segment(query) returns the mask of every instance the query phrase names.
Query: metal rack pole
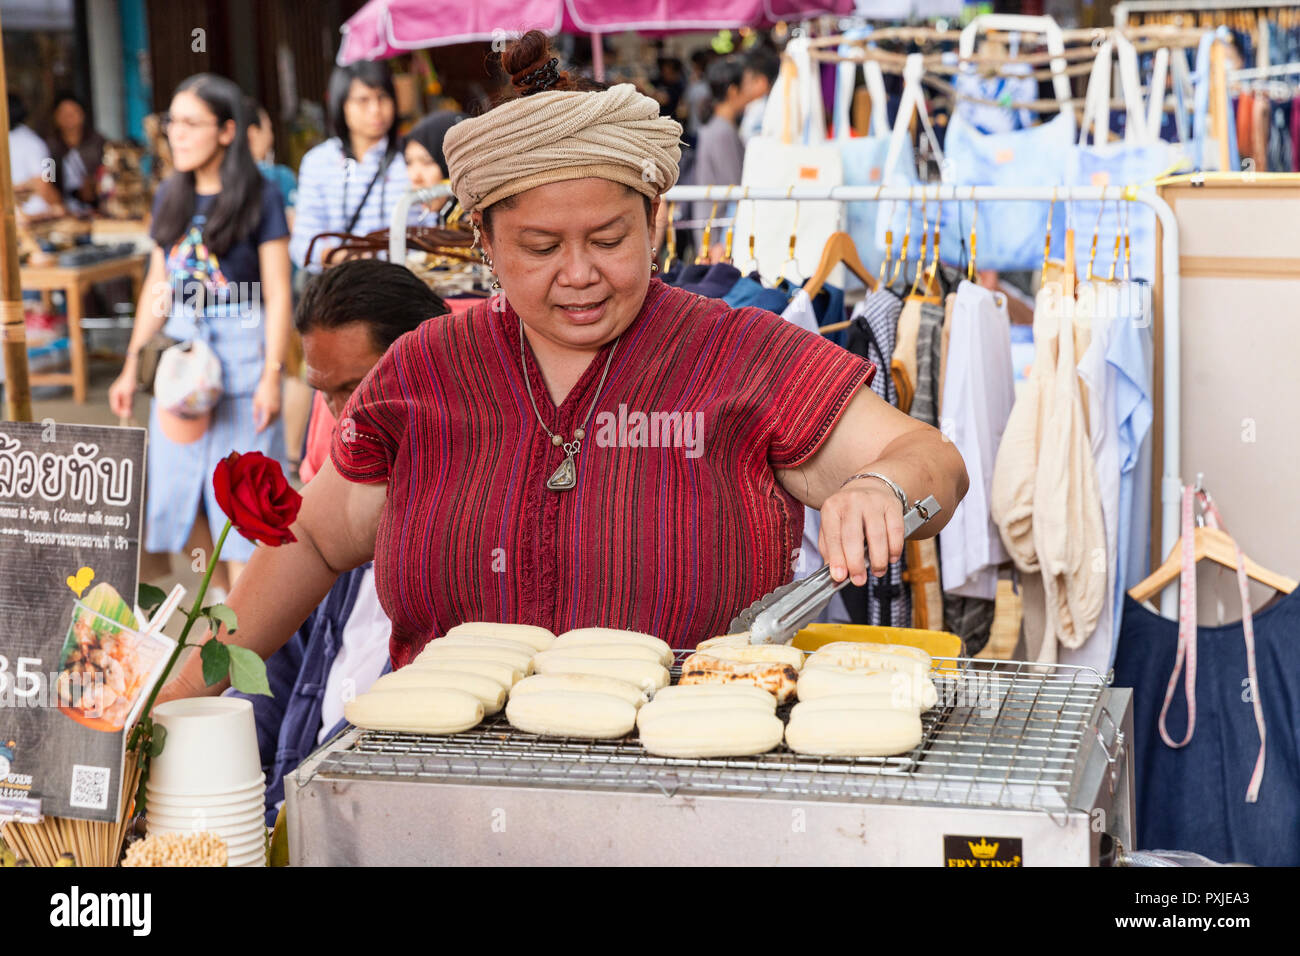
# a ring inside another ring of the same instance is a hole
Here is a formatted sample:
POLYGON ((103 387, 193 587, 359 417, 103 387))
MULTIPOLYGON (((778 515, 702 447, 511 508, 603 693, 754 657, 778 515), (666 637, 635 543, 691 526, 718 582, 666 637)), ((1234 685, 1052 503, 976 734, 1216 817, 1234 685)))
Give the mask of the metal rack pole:
MULTIPOLYGON (((1169 554, 1179 538, 1181 385, 1180 269, 1178 223, 1171 207, 1151 189, 1139 189, 1130 199, 1151 208, 1162 226, 1163 442, 1161 554, 1169 554)), ((1113 201, 1118 197, 1116 187, 1034 187, 1026 188, 938 185, 923 188, 848 186, 817 188, 796 186, 791 189, 701 185, 673 187, 663 197, 672 202, 714 200, 722 193, 736 193, 727 198, 742 201, 916 201, 923 190, 927 201, 948 202, 1030 201, 1093 202, 1113 201)), ((1177 615, 1177 592, 1166 588, 1161 597, 1162 613, 1169 618, 1177 615)))
POLYGON ((418 190, 410 190, 398 198, 394 206, 390 221, 389 238, 389 261, 400 264, 405 263, 406 251, 406 228, 409 217, 409 211, 412 205, 450 196, 452 191, 446 184, 418 190))

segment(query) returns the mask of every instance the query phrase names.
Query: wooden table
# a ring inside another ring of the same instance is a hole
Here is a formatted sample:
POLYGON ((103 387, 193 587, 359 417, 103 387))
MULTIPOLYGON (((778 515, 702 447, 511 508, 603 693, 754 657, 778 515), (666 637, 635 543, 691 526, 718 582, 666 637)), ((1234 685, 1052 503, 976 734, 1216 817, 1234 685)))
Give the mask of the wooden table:
POLYGON ((138 302, 148 260, 144 253, 102 261, 84 266, 25 266, 20 269, 21 286, 24 291, 65 292, 71 359, 71 372, 33 373, 30 377, 31 385, 72 385, 75 401, 80 404, 85 402, 88 389, 88 358, 81 326, 84 294, 92 285, 122 277, 130 278, 132 283, 132 302, 138 302))

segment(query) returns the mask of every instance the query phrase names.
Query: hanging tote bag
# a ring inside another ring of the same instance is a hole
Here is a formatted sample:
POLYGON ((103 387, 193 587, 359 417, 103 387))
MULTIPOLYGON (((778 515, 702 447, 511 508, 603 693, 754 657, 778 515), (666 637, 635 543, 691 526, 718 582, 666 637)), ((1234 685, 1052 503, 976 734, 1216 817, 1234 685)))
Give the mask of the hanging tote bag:
POLYGON ((895 259, 903 253, 901 247, 905 236, 909 236, 907 253, 908 259, 915 259, 924 231, 932 232, 936 209, 928 208, 922 200, 924 189, 911 139, 911 125, 914 116, 919 121, 922 133, 927 139, 933 154, 940 165, 941 177, 946 182, 944 155, 937 141, 926 105, 922 83, 924 70, 922 54, 909 54, 904 64, 902 93, 882 166, 882 182, 885 186, 915 193, 916 201, 893 201, 882 203, 876 219, 876 256, 883 256, 888 250, 895 259))
MULTIPOLYGON (((857 137, 851 136, 850 107, 853 99, 857 65, 845 59, 838 64, 833 112, 833 129, 842 164, 844 184, 848 186, 882 186, 883 170, 890 139, 887 97, 881 68, 878 61, 868 59, 862 63, 862 72, 871 101, 870 135, 857 137)), ((876 226, 880 202, 853 201, 845 203, 845 229, 852 238, 863 263, 874 275, 879 272, 882 256, 876 240, 876 226)), ((862 39, 870 34, 869 28, 847 34, 845 39, 862 39)), ((846 43, 838 50, 842 56, 851 55, 853 48, 846 43)), ((849 283, 857 281, 847 276, 849 283)))
MULTIPOLYGON (((788 42, 779 76, 768 98, 761 135, 751 138, 745 150, 741 188, 732 190, 732 196, 743 195, 745 187, 787 190, 794 188, 828 189, 844 183, 840 150, 826 139, 825 119, 820 80, 810 57, 807 38, 797 37, 788 42)), ((744 273, 756 269, 767 283, 776 284, 783 276, 800 285, 815 269, 830 234, 843 229, 843 204, 837 201, 744 201, 738 202, 735 216, 733 261, 744 273), (797 237, 792 256, 790 248, 790 235, 797 237), (751 235, 754 253, 749 253, 751 235)), ((842 286, 843 268, 837 267, 829 281, 842 286)), ((727 191, 719 188, 714 194, 720 199, 727 191)))
POLYGON ((1078 145, 1071 151, 1066 176, 1068 185, 1115 187, 1115 201, 1074 203, 1073 216, 1078 229, 1092 229, 1099 239, 1095 253, 1077 258, 1079 275, 1086 276, 1091 259, 1093 275, 1152 280, 1155 268, 1156 236, 1154 211, 1145 205, 1120 200, 1124 187, 1149 185, 1185 158, 1181 146, 1159 139, 1165 80, 1169 63, 1169 49, 1157 50, 1153 69, 1150 104, 1143 102, 1137 53, 1131 42, 1118 33, 1100 46, 1089 80, 1078 145), (1110 141, 1112 53, 1117 61, 1125 112, 1123 141, 1110 141), (1131 256, 1126 257, 1116 239, 1126 232, 1131 256), (1091 130, 1093 143, 1086 142, 1091 130))
MULTIPOLYGON (((1074 114, 1069 104, 1070 89, 1063 59, 1052 59, 1053 88, 1060 107, 1057 117, 1036 126, 1000 133, 983 133, 957 110, 948 125, 945 141, 947 176, 961 190, 961 186, 1046 187, 1064 185, 1064 173, 1076 136, 1074 114)), ((979 211, 979 267, 1000 270, 1035 269, 1042 263, 1043 231, 1049 212, 1049 203, 1011 201, 984 204, 979 211)), ((987 30, 1042 34, 1053 57, 1064 53, 1064 40, 1056 21, 1046 16, 991 15, 976 17, 962 32, 958 50, 963 64, 973 56, 978 33, 987 30)), ((966 232, 975 213, 970 202, 950 204, 960 221, 951 221, 945 208, 943 256, 952 262, 949 237, 955 245, 966 232)), ((1065 234, 1065 204, 1058 203, 1053 211, 1053 233, 1065 234)))

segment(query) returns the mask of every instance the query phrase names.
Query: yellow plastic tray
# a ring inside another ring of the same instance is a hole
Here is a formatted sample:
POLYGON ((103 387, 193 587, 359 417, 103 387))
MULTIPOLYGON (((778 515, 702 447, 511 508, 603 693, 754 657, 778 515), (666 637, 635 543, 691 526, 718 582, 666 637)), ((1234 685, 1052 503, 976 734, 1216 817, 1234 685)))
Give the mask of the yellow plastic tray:
MULTIPOLYGON (((881 644, 896 644, 917 647, 938 658, 953 658, 961 656, 962 646, 961 638, 952 633, 934 630, 832 623, 813 623, 798 632, 790 643, 795 647, 807 651, 813 651, 829 643, 841 641, 881 644)), ((936 663, 936 669, 957 669, 951 662, 941 661, 936 663)))

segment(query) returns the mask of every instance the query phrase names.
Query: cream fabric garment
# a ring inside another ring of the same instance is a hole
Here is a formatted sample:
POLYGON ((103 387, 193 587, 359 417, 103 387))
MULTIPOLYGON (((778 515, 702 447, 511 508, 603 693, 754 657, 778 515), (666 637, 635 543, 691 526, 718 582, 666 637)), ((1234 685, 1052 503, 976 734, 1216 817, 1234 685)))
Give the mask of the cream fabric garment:
MULTIPOLYGON (((1035 323, 1037 332, 1038 314, 1056 322, 1057 360, 1050 388, 1044 391, 1040 408, 1040 444, 1033 499, 1032 536, 1043 579, 1046 614, 1045 644, 1054 640, 1069 648, 1079 647, 1095 627, 1103 607, 1106 587, 1105 535, 1095 466, 1089 445, 1075 351, 1075 316, 1080 306, 1072 296, 1041 292, 1035 323)), ((1091 322, 1089 313, 1080 325, 1091 322)))
POLYGON ((1034 543, 1033 512, 1038 465, 1042 409, 1045 394, 1051 387, 1057 363, 1057 334, 1059 320, 1040 307, 1036 309, 1034 320, 1034 360, 1024 386, 1013 407, 998 449, 990 495, 990 512, 997 525, 1008 554, 1021 572, 1028 574, 1039 570, 1039 562, 1034 543))
POLYGON ((899 362, 906 371, 913 390, 917 387, 918 379, 917 347, 921 316, 922 303, 914 299, 905 299, 899 318, 893 360, 899 362))

